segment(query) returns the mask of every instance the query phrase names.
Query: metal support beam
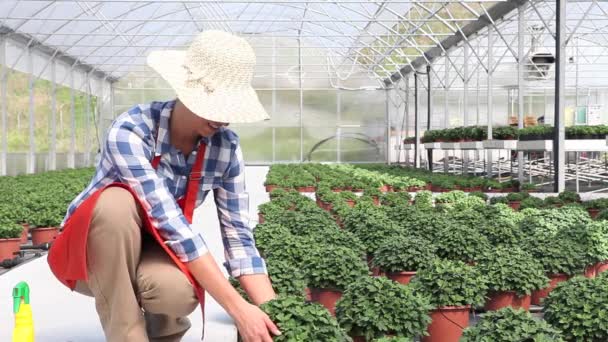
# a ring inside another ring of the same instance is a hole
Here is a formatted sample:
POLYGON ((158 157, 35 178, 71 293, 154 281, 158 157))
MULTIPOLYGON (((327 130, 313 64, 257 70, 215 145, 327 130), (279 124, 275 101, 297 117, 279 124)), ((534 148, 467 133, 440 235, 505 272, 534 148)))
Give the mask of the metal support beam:
POLYGON ((33 55, 31 47, 27 47, 27 68, 29 76, 29 143, 29 147, 27 167, 26 173, 34 173, 36 168, 36 159, 35 155, 36 151, 35 134, 35 118, 34 85, 36 79, 33 72, 33 55))
MULTIPOLYGON (((410 109, 410 92, 409 75, 404 76, 405 86, 405 95, 404 112, 405 132, 405 136, 408 137, 410 133, 409 119, 410 109)), ((407 166, 411 166, 409 164, 409 150, 405 150, 406 164, 407 166)))
POLYGON ((51 77, 51 108, 50 129, 49 144, 48 167, 49 170, 56 170, 56 142, 57 138, 56 125, 56 111, 57 107, 56 94, 57 90, 56 83, 56 60, 52 59, 50 67, 51 77))
MULTIPOLYGON (((431 131, 432 115, 432 82, 431 73, 432 69, 431 65, 427 65, 426 72, 427 70, 427 103, 428 101, 427 110, 427 131, 431 131)), ((429 149, 427 152, 428 164, 429 170, 432 171, 433 169, 433 150, 429 149)))
POLYGON ((450 65, 447 57, 447 55, 445 59, 445 63, 444 76, 445 80, 444 85, 445 83, 444 92, 444 128, 449 128, 450 124, 449 119, 449 101, 450 81, 449 83, 450 75, 450 65))
POLYGON ((8 136, 8 123, 7 100, 7 81, 9 69, 6 65, 6 39, 4 35, 0 35, 0 65, 2 68, 0 74, 1 89, 0 100, 1 112, 2 120, 1 118, 2 126, 1 142, 0 171, 0 176, 7 175, 8 136))
POLYGON ((75 109, 74 78, 74 70, 72 67, 70 70, 70 123, 71 121, 70 130, 71 130, 70 135, 70 148, 68 157, 67 168, 75 168, 76 139, 75 109))
POLYGON ((429 49, 425 52, 423 56, 417 58, 407 65, 402 68, 399 72, 395 72, 389 79, 384 80, 385 84, 389 85, 398 80, 404 75, 413 72, 418 68, 443 55, 445 51, 449 50, 462 42, 468 42, 468 38, 483 31, 483 30, 491 25, 491 21, 487 14, 494 19, 503 18, 509 13, 528 1, 529 0, 507 0, 498 3, 488 9, 486 14, 482 15, 477 19, 471 21, 460 29, 459 32, 441 41, 440 46, 436 46, 429 49))
POLYGON ((469 116, 468 99, 469 83, 470 79, 469 74, 469 61, 468 63, 470 48, 468 44, 464 46, 464 61, 463 59, 464 68, 463 75, 464 73, 463 88, 463 126, 468 126, 469 122, 469 116))
POLYGON ((385 99, 385 110, 386 132, 386 160, 388 165, 391 165, 391 124, 390 120, 391 118, 389 106, 390 98, 389 100, 390 93, 389 95, 390 89, 386 87, 385 94, 386 94, 385 99))
MULTIPOLYGON (((525 54, 524 46, 525 42, 525 15, 526 5, 523 5, 518 8, 518 112, 518 128, 523 128, 525 111, 524 102, 524 96, 525 86, 524 82, 525 54)), ((523 184, 524 178, 524 151, 518 151, 518 179, 521 185, 523 184)))
MULTIPOLYGON (((487 74, 487 137, 490 141, 493 137, 492 127, 493 125, 493 70, 492 66, 494 62, 493 61, 493 27, 489 26, 488 29, 488 34, 487 36, 488 42, 487 65, 488 63, 487 74)), ((488 178, 492 178, 493 162, 493 157, 492 150, 488 148, 486 159, 486 174, 488 178)))
POLYGON ((556 0, 556 68, 555 91, 555 111, 554 122, 555 132, 553 142, 554 166, 554 192, 562 192, 565 188, 565 153, 564 149, 565 141, 565 129, 564 125, 565 107, 565 92, 566 56, 565 41, 567 33, 566 30, 566 0, 556 0))
POLYGON ((299 86, 299 107, 300 113, 299 111, 300 123, 300 162, 304 162, 303 141, 303 129, 304 131, 303 122, 303 83, 302 74, 303 70, 302 66, 303 62, 301 38, 298 38, 298 56, 299 86))
POLYGON ((415 138, 414 164, 415 168, 420 168, 421 163, 420 162, 420 131, 419 108, 419 98, 418 94, 419 84, 419 75, 416 73, 414 73, 414 102, 415 138))
POLYGON ((90 91, 91 93, 90 75, 88 72, 86 75, 85 98, 86 104, 84 130, 84 150, 84 165, 88 168, 91 164, 91 160, 90 156, 91 148, 91 98, 90 91))
POLYGON ((337 133, 336 144, 337 162, 341 164, 341 151, 342 135, 341 112, 341 94, 342 92, 339 88, 336 93, 337 100, 336 103, 337 122, 337 126, 336 133, 337 133))

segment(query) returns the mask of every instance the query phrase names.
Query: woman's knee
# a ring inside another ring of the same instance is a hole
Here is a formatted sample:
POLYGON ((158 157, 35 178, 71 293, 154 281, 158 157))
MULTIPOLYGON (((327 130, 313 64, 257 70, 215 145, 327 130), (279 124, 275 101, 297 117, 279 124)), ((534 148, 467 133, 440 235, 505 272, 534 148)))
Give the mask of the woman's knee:
POLYGON ((163 314, 175 317, 185 317, 194 311, 199 303, 193 287, 184 275, 176 268, 170 271, 160 266, 155 272, 151 267, 142 272, 138 270, 137 282, 141 304, 145 311, 157 314, 163 314))

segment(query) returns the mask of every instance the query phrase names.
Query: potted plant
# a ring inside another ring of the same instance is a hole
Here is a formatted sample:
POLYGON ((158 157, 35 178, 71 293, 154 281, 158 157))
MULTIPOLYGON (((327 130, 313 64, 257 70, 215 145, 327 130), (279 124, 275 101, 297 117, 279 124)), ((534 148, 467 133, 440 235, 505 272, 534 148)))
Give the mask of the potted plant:
POLYGON ((428 336, 422 337, 422 342, 458 342, 462 334, 463 329, 469 325, 469 313, 471 306, 480 305, 485 301, 485 295, 487 288, 484 276, 475 268, 459 261, 442 260, 436 259, 426 267, 418 272, 416 276, 409 285, 414 287, 415 291, 429 298, 432 305, 436 308, 431 314, 432 321, 428 328, 428 336))
POLYGON ((570 241, 571 249, 581 251, 583 255, 585 266, 586 264, 585 275, 588 277, 595 277, 598 270, 603 271, 602 267, 608 260, 608 227, 604 224, 600 222, 593 222, 589 223, 582 223, 570 229, 558 231, 555 239, 562 239, 566 241, 570 241))
POLYGON ((16 223, 5 220, 0 220, 0 262, 6 259, 12 259, 16 256, 14 255, 19 252, 21 243, 21 235, 23 230, 22 226, 16 223))
POLYGON ((49 209, 41 211, 35 212, 34 211, 28 220, 30 227, 30 232, 32 239, 32 245, 37 246, 46 243, 51 243, 56 238, 59 233, 59 226, 63 218, 62 215, 55 212, 49 209))
POLYGON ((540 198, 530 196, 522 200, 520 204, 520 210, 527 209, 531 209, 529 208, 536 209, 542 208, 545 206, 545 202, 540 198))
POLYGON ((485 236, 481 235, 478 229, 465 222, 450 222, 437 232, 434 240, 437 246, 437 255, 443 258, 451 260, 459 260, 468 263, 472 263, 476 261, 478 257, 486 253, 491 248, 489 242, 485 236))
POLYGON ((521 206, 521 201, 522 201, 529 196, 528 194, 524 193, 519 193, 515 192, 513 193, 509 193, 506 197, 507 200, 510 207, 514 210, 518 210, 521 206))
POLYGON ((545 300, 544 317, 548 323, 561 331, 565 341, 608 341, 608 320, 606 316, 606 303, 608 303, 608 281, 604 276, 596 278, 577 277, 558 285, 545 300))
POLYGON ((491 205, 500 204, 498 203, 508 205, 509 203, 509 202, 506 196, 494 196, 490 198, 490 203, 491 205))
POLYGON ((277 223, 266 222, 261 224, 256 225, 253 231, 254 238, 255 244, 259 251, 263 254, 268 251, 274 248, 279 248, 284 241, 285 240, 293 237, 289 229, 277 223))
POLYGON ((521 247, 524 239, 525 235, 520 226, 520 223, 523 218, 522 214, 518 212, 514 212, 510 207, 505 204, 497 204, 486 207, 483 211, 485 218, 478 226, 480 233, 487 238, 491 245, 496 246, 508 246, 521 247))
POLYGON ((525 341, 534 342, 564 342, 559 331, 542 320, 535 318, 528 312, 524 310, 507 307, 496 311, 486 313, 482 315, 480 321, 474 326, 466 329, 460 342, 481 342, 485 341, 506 342, 521 342, 525 341))
POLYGON ((412 203, 412 197, 409 193, 405 192, 393 192, 391 193, 387 193, 382 195, 379 199, 381 205, 391 207, 406 207, 412 203))
POLYGON ((592 219, 596 219, 601 211, 607 208, 608 208, 608 199, 595 199, 597 200, 592 200, 583 202, 583 207, 587 210, 589 214, 592 219))
POLYGON ((426 191, 421 191, 417 192, 415 197, 414 200, 414 206, 417 208, 432 208, 433 206, 433 197, 432 192, 424 190, 426 191))
POLYGON ((427 299, 420 295, 414 293, 410 287, 403 286, 384 278, 363 277, 347 287, 342 297, 336 305, 336 316, 339 323, 356 341, 364 342, 390 334, 413 339, 414 337, 424 334, 430 321, 428 313, 432 308, 427 299))
POLYGON ((547 207, 552 207, 561 208, 564 204, 563 200, 561 198, 553 196, 547 196, 544 201, 544 205, 547 207))
POLYGON ((581 202, 581 198, 579 194, 575 192, 571 191, 564 191, 559 194, 558 193, 558 197, 564 204, 575 203, 579 203, 581 202))
POLYGON ((525 184, 521 184, 520 187, 521 191, 523 191, 529 193, 538 192, 537 187, 535 184, 529 183, 523 183, 525 184))
POLYGON ((269 257, 265 259, 267 267, 268 274, 275 292, 280 295, 289 295, 293 296, 304 297, 307 286, 307 281, 305 275, 296 263, 291 261, 275 257, 269 257))
POLYGON ((516 127, 508 126, 500 126, 502 127, 497 127, 493 128, 493 139, 498 140, 517 140, 519 136, 519 133, 517 128, 516 127))
POLYGON ((346 202, 350 207, 354 207, 356 202, 358 198, 359 197, 352 192, 350 191, 344 191, 339 194, 339 196, 342 201, 346 202))
POLYGON ((417 270, 423 267, 427 263, 435 257, 436 247, 427 240, 416 236, 399 236, 399 237, 388 239, 380 246, 374 255, 372 265, 379 268, 390 279, 402 284, 408 284, 415 275, 417 270))
POLYGON ((486 194, 480 191, 474 191, 469 193, 469 196, 472 196, 477 197, 481 199, 485 202, 487 202, 489 198, 486 194))
POLYGON ((301 342, 316 341, 339 342, 347 342, 351 341, 347 334, 340 327, 335 319, 321 306, 317 304, 304 302, 301 298, 294 296, 287 296, 279 295, 278 297, 259 306, 271 319, 278 327, 282 335, 272 337, 274 342, 301 342))
POLYGON ((349 248, 340 246, 323 245, 319 244, 310 248, 304 258, 304 268, 308 279, 312 300, 321 304, 327 308, 333 316, 335 313, 335 303, 342 295, 343 290, 358 279, 369 275, 368 267, 361 256, 349 248))
POLYGON ((511 247, 500 247, 493 250, 482 257, 478 264, 479 271, 485 275, 489 291, 488 296, 489 298, 485 305, 485 310, 497 310, 508 306, 529 310, 532 292, 538 290, 547 286, 549 282, 541 263, 535 260, 533 256, 519 248, 510 246, 511 247))
POLYGON ((548 287, 533 292, 532 297, 532 304, 539 305, 559 283, 566 281, 575 274, 583 272, 587 263, 584 251, 580 250, 580 245, 574 244, 568 239, 552 237, 542 237, 543 234, 536 234, 529 239, 543 243, 537 243, 535 247, 530 251, 543 266, 547 275, 550 279, 550 283, 548 287))

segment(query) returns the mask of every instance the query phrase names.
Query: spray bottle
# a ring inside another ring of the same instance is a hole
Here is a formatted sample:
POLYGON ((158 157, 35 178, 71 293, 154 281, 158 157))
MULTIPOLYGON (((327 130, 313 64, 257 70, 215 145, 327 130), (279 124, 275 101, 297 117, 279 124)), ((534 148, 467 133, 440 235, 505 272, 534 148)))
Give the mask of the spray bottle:
POLYGON ((30 305, 30 294, 29 287, 26 282, 21 282, 15 286, 13 290, 13 310, 15 317, 15 326, 13 332, 13 337, 12 342, 34 342, 34 331, 32 311, 30 305))

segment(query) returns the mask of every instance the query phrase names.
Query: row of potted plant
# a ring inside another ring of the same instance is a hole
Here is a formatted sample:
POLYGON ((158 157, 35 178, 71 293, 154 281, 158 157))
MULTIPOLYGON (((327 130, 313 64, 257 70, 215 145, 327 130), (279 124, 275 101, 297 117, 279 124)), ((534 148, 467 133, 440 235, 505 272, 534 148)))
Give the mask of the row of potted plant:
POLYGON ((12 177, 0 177, 0 261, 14 258, 20 250, 20 245, 28 243, 30 235, 32 244, 36 246, 52 241, 59 232, 58 228, 69 204, 88 183, 93 173, 93 169, 76 169, 50 172, 32 175, 23 175, 12 177))
MULTIPOLYGON (((448 142, 467 142, 487 140, 487 127, 483 126, 469 126, 465 127, 459 127, 426 131, 421 139, 421 143, 448 142)), ((519 129, 515 126, 501 126, 492 128, 492 138, 495 140, 548 140, 553 139, 554 131, 553 126, 545 125, 537 125, 519 129)), ((608 134, 608 125, 595 125, 593 126, 574 126, 566 127, 565 134, 567 139, 605 139, 608 134)), ((415 143, 415 137, 407 137, 404 141, 405 144, 411 144, 415 143)))
MULTIPOLYGON (((564 207, 545 210, 529 209, 516 213, 503 204, 487 205, 484 199, 457 192, 440 195, 434 207, 430 193, 422 191, 413 200, 413 205, 406 205, 402 199, 383 202, 381 206, 375 206, 372 200, 363 196, 358 198, 354 207, 344 205, 333 213, 343 221, 344 230, 339 229, 330 213, 320 208, 311 200, 298 200, 299 194, 279 193, 282 199, 289 195, 294 198, 281 204, 284 212, 255 230, 257 244, 268 258, 276 258, 279 254, 282 260, 294 260, 302 273, 312 273, 307 283, 314 288, 314 298, 323 303, 340 317, 342 303, 337 298, 344 298, 350 286, 370 276, 363 260, 366 255, 371 269, 379 268, 377 273, 399 281, 402 271, 415 271, 411 286, 420 290, 414 294, 432 290, 436 284, 440 284, 438 292, 427 298, 463 298, 472 303, 452 306, 481 305, 490 303, 496 292, 508 292, 505 298, 494 300, 514 306, 516 301, 542 289, 549 281, 549 272, 570 274, 583 273, 585 266, 605 260, 605 233, 600 233, 602 225, 597 222, 589 228, 589 215, 579 208, 564 207), (266 235, 260 233, 272 222, 282 230, 266 235), (462 286, 468 280, 484 290, 475 291, 474 285, 462 286), (423 283, 425 271, 431 273, 427 280, 433 284, 423 283), (468 279, 461 279, 461 273, 477 275, 468 279), (323 246, 323 250, 311 250, 314 245, 323 246), (275 248, 268 248, 270 240, 275 241, 275 248), (457 276, 448 270, 459 270, 457 276), (356 266, 343 268, 343 263, 356 266), (459 279, 450 283, 447 279, 459 279), (426 285, 414 285, 421 282, 426 285)), ((348 313, 347 321, 341 321, 353 337, 384 338, 398 331, 398 324, 392 326, 382 320, 363 315, 360 320, 371 327, 376 319, 385 329, 353 329, 356 320, 352 310, 366 312, 366 306, 357 306, 356 310, 347 306, 343 311, 348 313)), ((431 311, 432 322, 430 327, 448 325, 438 329, 444 333, 454 325, 440 321, 447 313, 431 311)), ((433 336, 433 328, 427 327, 425 331, 416 333, 427 341, 433 336)), ((460 318, 468 317, 468 309, 460 309, 460 318)), ((425 316, 417 315, 408 319, 418 322, 425 316)), ((400 337, 409 338, 414 336, 398 333, 400 337)), ((441 334, 440 341, 451 341, 441 334)), ((466 324, 457 324, 460 332, 466 324)), ((280 199, 272 193, 273 201, 280 199)))

